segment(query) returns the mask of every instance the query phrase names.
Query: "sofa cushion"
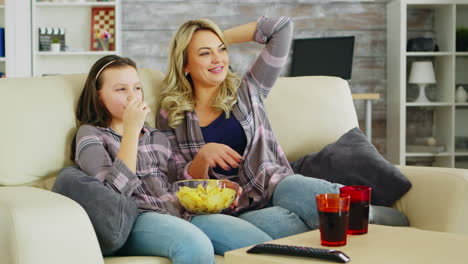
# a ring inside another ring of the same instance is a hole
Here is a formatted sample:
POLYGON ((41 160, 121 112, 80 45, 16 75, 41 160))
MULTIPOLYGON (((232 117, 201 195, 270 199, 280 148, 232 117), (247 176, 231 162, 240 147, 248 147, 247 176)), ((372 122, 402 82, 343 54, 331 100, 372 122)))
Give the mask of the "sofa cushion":
POLYGON ((0 88, 2 88, 2 96, 0 96, 0 108, 2 124, 0 131, 0 138, 4 139, 0 148, 0 185, 16 185, 23 184, 38 180, 45 176, 49 176, 65 166, 72 164, 68 157, 67 148, 75 126, 75 119, 74 115, 75 101, 80 90, 85 76, 81 75, 68 75, 67 78, 53 76, 32 78, 6 78, 0 81, 0 88))
MULTIPOLYGON (((75 109, 86 78, 86 74, 71 74, 66 75, 26 78, 0 78, 0 87, 2 91, 0 98, 0 108, 2 127, 0 131, 0 138, 4 139, 0 148, 0 186, 19 185, 27 184, 53 178, 61 168, 74 165, 70 158, 70 147, 73 136, 76 131, 75 114, 75 109)), ((152 110, 147 119, 149 125, 154 126, 155 115, 159 94, 162 88, 163 73, 148 69, 140 69, 139 74, 144 90, 145 100, 152 110)))
POLYGON ((123 246, 127 239, 138 215, 138 208, 135 201, 103 185, 103 183, 93 177, 87 175, 76 167, 69 167, 60 171, 52 190, 73 200, 79 204, 84 208, 90 219, 95 230, 103 255, 111 255, 123 246))
POLYGON ((293 161, 309 153, 319 151, 328 144, 333 142, 352 128, 358 126, 358 121, 350 89, 347 81, 337 77, 325 76, 304 76, 302 77, 283 77, 278 79, 265 101, 267 115, 275 136, 289 161, 293 161))
POLYGON ((319 152, 307 155, 291 163, 291 165, 295 173, 326 180, 331 182, 340 183, 346 185, 363 185, 372 187, 371 203, 377 205, 390 206, 411 188, 411 184, 407 178, 392 164, 386 160, 368 140, 364 134, 357 127, 350 130, 342 136, 335 142, 328 145, 319 152))

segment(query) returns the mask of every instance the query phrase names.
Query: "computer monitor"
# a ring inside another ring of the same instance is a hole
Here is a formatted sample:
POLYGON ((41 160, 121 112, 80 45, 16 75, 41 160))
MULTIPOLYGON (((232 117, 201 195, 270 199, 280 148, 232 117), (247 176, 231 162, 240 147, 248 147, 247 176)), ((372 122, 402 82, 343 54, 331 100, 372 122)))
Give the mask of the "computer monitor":
POLYGON ((336 76, 349 80, 351 77, 353 58, 354 46, 354 36, 347 36, 343 37, 328 37, 318 38, 296 39, 293 44, 293 52, 291 68, 291 76, 313 76, 317 75, 336 76))

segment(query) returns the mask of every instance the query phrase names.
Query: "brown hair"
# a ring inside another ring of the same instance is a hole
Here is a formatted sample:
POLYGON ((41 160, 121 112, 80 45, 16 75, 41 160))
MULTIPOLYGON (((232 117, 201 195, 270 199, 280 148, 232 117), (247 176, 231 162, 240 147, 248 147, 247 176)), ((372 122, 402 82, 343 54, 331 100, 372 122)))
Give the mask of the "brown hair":
MULTIPOLYGON (((135 62, 128 58, 115 55, 109 55, 103 57, 96 61, 89 71, 85 84, 78 101, 75 114, 76 118, 76 124, 78 129, 81 125, 89 124, 95 126, 108 127, 112 119, 110 113, 100 99, 98 92, 102 87, 102 79, 103 73, 106 69, 125 67, 129 66, 137 70, 137 67, 135 62)), ((71 158, 73 162, 75 158, 76 144, 76 131, 72 141, 71 158)))

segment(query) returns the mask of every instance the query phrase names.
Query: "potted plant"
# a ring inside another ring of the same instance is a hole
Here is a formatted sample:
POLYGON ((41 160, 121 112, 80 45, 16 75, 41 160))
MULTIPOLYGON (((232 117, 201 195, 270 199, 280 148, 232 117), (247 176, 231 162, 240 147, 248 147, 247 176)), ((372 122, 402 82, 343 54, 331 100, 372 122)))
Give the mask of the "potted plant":
POLYGON ((53 38, 52 41, 50 48, 50 51, 53 52, 60 52, 61 47, 60 40, 57 38, 53 38))
POLYGON ((468 27, 460 26, 461 27, 457 27, 456 34, 456 51, 468 51, 468 27))

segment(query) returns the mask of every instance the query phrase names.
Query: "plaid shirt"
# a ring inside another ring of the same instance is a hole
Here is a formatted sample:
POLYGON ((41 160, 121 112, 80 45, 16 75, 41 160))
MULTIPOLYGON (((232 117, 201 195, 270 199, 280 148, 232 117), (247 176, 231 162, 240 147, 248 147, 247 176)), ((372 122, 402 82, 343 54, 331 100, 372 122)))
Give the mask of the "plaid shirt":
MULTIPOLYGON (((257 29, 255 33, 255 41, 262 44, 266 44, 259 56, 244 77, 238 91, 238 103, 233 107, 232 112, 243 128, 247 138, 247 145, 243 157, 243 161, 240 165, 238 175, 234 177, 217 174, 210 168, 209 174, 210 178, 226 178, 237 182, 243 187, 243 193, 240 198, 238 206, 233 213, 239 213, 248 209, 263 208, 269 201, 278 182, 286 176, 294 174, 285 155, 279 145, 273 133, 264 108, 264 101, 279 75, 282 67, 286 62, 292 38, 293 25, 290 19, 286 17, 271 19, 262 16, 258 21, 257 29)), ((163 109, 158 113, 157 124, 158 129, 167 135, 171 143, 179 179, 190 178, 187 172, 188 166, 205 142, 199 125, 198 118, 195 112, 186 112, 184 121, 175 129, 168 127, 167 111, 163 109)))
POLYGON ((130 197, 137 201, 140 211, 154 211, 179 217, 189 219, 190 215, 181 208, 172 190, 172 184, 175 180, 174 165, 171 148, 167 139, 162 133, 153 128, 145 126, 142 130, 143 134, 139 139, 138 144, 136 173, 133 173, 117 156, 120 146, 122 137, 114 132, 111 128, 105 128, 86 125, 81 125, 77 133, 76 142, 77 144, 75 161, 82 171, 97 178, 107 186, 118 192, 130 197))

